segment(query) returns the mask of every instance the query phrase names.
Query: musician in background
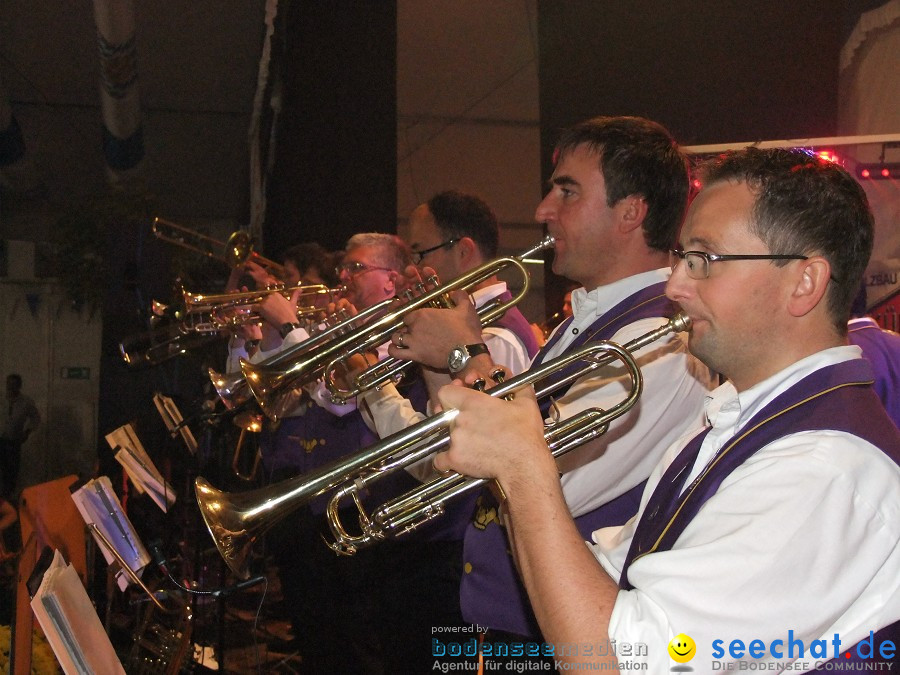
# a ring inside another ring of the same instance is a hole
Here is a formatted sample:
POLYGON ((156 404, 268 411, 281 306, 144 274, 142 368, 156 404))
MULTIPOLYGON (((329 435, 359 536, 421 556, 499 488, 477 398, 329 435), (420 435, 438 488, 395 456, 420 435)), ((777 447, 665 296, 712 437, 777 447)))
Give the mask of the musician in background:
MULTIPOLYGON (((383 618, 382 647, 387 672, 429 672, 433 664, 430 643, 432 626, 460 626, 463 622, 457 594, 462 574, 462 540, 478 496, 474 494, 447 506, 447 514, 398 540, 378 545, 376 553, 383 562, 380 611, 383 618)), ((418 207, 410 215, 408 237, 417 265, 435 272, 443 284, 498 258, 499 229, 496 217, 490 206, 477 196, 454 191, 440 192, 418 207)), ((446 365, 440 370, 425 369, 407 394, 414 402, 400 395, 391 382, 362 395, 378 435, 383 438, 425 418, 428 395, 423 382, 432 392, 451 381, 446 365)), ((538 349, 526 318, 513 306, 499 320, 481 330, 479 342, 487 347, 496 362, 505 364, 509 376, 523 372, 538 349)), ((505 283, 491 275, 469 289, 471 301, 477 309, 495 300, 506 302, 512 298, 505 283)), ((386 497, 397 496, 418 485, 418 481, 436 478, 429 459, 411 473, 417 477, 401 475, 390 482, 390 490, 380 490, 386 497)))
MULTIPOLYGON (((623 344, 661 326, 676 310, 663 291, 670 273, 668 255, 684 213, 688 192, 688 173, 685 159, 666 129, 651 121, 632 117, 602 117, 588 120, 563 133, 554 155, 556 162, 548 193, 536 209, 536 217, 556 239, 552 271, 583 284, 572 293, 573 317, 560 325, 534 361, 537 365, 593 340, 610 339, 623 344)), ((584 536, 603 525, 624 524, 637 510, 643 485, 666 446, 699 423, 704 396, 712 386, 712 373, 688 355, 684 343, 675 336, 650 345, 637 354, 645 380, 644 396, 627 415, 614 422, 606 434, 569 453, 558 462, 566 503, 584 536)), ((466 531, 461 599, 465 620, 489 628, 484 643, 533 641, 541 635, 508 551, 510 547, 494 500, 485 491, 479 511, 466 531)), ((403 334, 394 336, 391 354, 441 368, 455 346, 476 342, 481 332, 470 306, 461 303, 451 310, 423 310, 408 316, 403 334)), ((593 406, 609 410, 625 396, 622 366, 610 366, 578 381, 554 398, 561 418, 593 406)), ((474 372, 486 377, 495 364, 489 354, 474 355, 456 376, 471 381, 474 372)), ((501 439, 509 429, 499 423, 490 436, 501 439)), ((542 414, 550 416, 550 400, 543 401, 542 414)))
MULTIPOLYGON (((380 655, 373 623, 377 616, 370 575, 370 551, 363 551, 352 558, 339 557, 325 546, 321 536, 327 529, 324 513, 328 495, 318 498, 272 528, 266 539, 278 562, 286 605, 291 614, 294 643, 282 646, 280 650, 299 649, 306 670, 317 673, 379 672, 380 655)), ((263 441, 263 465, 269 482, 277 482, 304 473, 375 443, 377 436, 366 426, 353 400, 343 405, 333 404, 322 382, 316 382, 305 387, 306 396, 294 412, 280 421, 278 429, 263 441)), ((405 280, 404 271, 412 262, 408 246, 394 234, 360 233, 349 239, 343 259, 336 272, 341 283, 347 287, 346 299, 359 311, 393 297, 405 280)), ((268 296, 257 308, 269 326, 263 330, 275 331, 280 341, 274 347, 263 339, 260 351, 251 358, 254 363, 262 361, 309 337, 296 318, 296 306, 277 292, 268 296)), ((357 522, 356 508, 351 505, 342 510, 344 522, 357 522)))
MULTIPOLYGON (((446 191, 437 194, 414 210, 410 216, 408 237, 414 260, 420 269, 431 269, 444 284, 497 258, 499 245, 499 229, 496 217, 489 205, 477 196, 454 191, 446 191)), ((524 371, 537 351, 537 345, 524 317, 517 308, 511 308, 501 319, 482 329, 480 342, 486 346, 495 362, 505 364, 510 375, 524 371)), ((409 402, 398 396, 392 384, 367 391, 363 396, 377 431, 382 438, 424 419, 426 415, 413 409, 409 402)), ((492 275, 469 289, 471 299, 466 300, 478 308, 494 300, 508 301, 512 297, 505 282, 492 275)), ((441 369, 430 369, 425 373, 429 390, 433 392, 451 380, 445 363, 441 369)))
MULTIPOLYGON (((226 291, 238 291, 242 283, 253 284, 256 290, 279 284, 289 287, 319 284, 332 288, 339 286, 333 263, 334 257, 316 242, 304 242, 288 248, 281 257, 284 270, 284 279, 275 278, 268 269, 250 261, 233 269, 226 286, 226 291)), ((231 332, 228 348, 229 354, 225 372, 234 372, 240 369, 239 362, 241 358, 248 359, 256 352, 263 340, 263 330, 266 330, 264 349, 272 350, 280 348, 282 340, 278 330, 281 327, 268 324, 268 326, 247 325, 239 327, 231 332)), ((297 322, 295 309, 290 322, 297 322)), ((278 309, 286 309, 287 305, 283 305, 278 309)))
POLYGON ((517 560, 546 641, 553 645, 595 645, 591 655, 577 648, 555 656, 565 662, 592 661, 595 668, 667 672, 673 651, 695 671, 738 670, 736 659, 769 671, 798 659, 795 668, 835 659, 820 670, 881 669, 897 653, 878 631, 900 619, 900 437, 871 388, 872 368, 845 339, 849 308, 873 246, 873 220, 864 191, 841 167, 803 151, 749 149, 724 155, 709 168, 672 256, 673 271, 666 292, 692 319, 690 351, 729 380, 711 394, 706 410, 710 427, 672 445, 651 475, 638 516, 623 527, 594 531, 590 548, 570 518, 554 461, 548 452, 537 407, 524 392, 511 402, 492 400, 460 387, 444 387, 439 395, 444 406, 459 409, 449 454, 436 456, 436 467, 499 480, 508 498, 505 507, 517 560), (646 645, 646 655, 596 649, 608 639, 620 645, 646 645), (853 644, 867 639, 860 652, 853 644))
POLYGON ((14 373, 6 377, 6 408, 4 412, 2 432, 0 432, 0 487, 3 491, 1 497, 10 498, 16 490, 21 462, 21 453, 23 445, 41 422, 40 414, 33 400, 22 392, 22 377, 14 373))
POLYGON ((315 242, 304 242, 290 247, 284 253, 282 257, 286 275, 285 282, 288 286, 302 284, 307 285, 322 284, 330 288, 336 288, 339 282, 335 273, 335 256, 327 251, 319 244, 315 242))
POLYGON ((874 319, 867 315, 866 307, 867 303, 866 285, 862 284, 851 308, 851 318, 848 324, 848 338, 850 343, 858 346, 862 349, 864 357, 872 363, 875 378, 874 389, 883 403, 888 414, 897 426, 900 427, 900 335, 881 328, 874 319))

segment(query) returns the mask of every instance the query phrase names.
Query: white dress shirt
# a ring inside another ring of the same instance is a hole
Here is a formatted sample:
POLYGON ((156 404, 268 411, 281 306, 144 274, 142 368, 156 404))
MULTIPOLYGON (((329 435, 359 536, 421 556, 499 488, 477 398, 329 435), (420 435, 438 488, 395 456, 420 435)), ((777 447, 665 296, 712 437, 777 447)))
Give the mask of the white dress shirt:
MULTIPOLYGON (((369 427, 382 438, 402 430, 425 419, 428 415, 416 411, 408 400, 402 396, 393 384, 389 383, 377 389, 372 389, 362 395, 367 405, 362 408, 364 419, 369 427)), ((508 376, 519 374, 529 367, 530 361, 526 348, 520 339, 510 330, 495 325, 483 328, 482 335, 494 363, 505 366, 508 376)), ((473 292, 470 297, 478 309, 508 290, 505 282, 499 282, 473 292)), ((431 410, 429 401, 429 415, 431 410)))
MULTIPOLYGON (((679 336, 669 336, 638 350, 636 357, 644 378, 643 392, 637 404, 625 415, 613 421, 607 433, 558 459, 564 495, 574 517, 591 511, 623 494, 645 480, 670 444, 701 423, 704 397, 716 383, 717 378, 709 369, 688 353, 684 342, 679 336)), ((572 292, 573 321, 566 328, 566 332, 542 360, 547 361, 569 350, 569 345, 600 316, 626 298, 642 289, 667 279, 670 272, 667 268, 636 275, 587 292, 583 287, 572 292)), ((626 397, 630 380, 619 361, 576 382, 556 404, 562 419, 591 407, 608 409, 626 397)), ((611 340, 622 345, 655 329, 664 323, 664 319, 641 319, 624 327, 611 340)))
MULTIPOLYGON (((900 469, 885 453, 858 437, 835 431, 808 431, 791 434, 766 445, 730 474, 683 532, 672 549, 640 557, 628 570, 634 590, 619 592, 609 625, 610 639, 648 645, 649 672, 666 672, 672 663, 665 647, 676 634, 685 633, 695 640, 698 655, 690 662, 695 672, 713 672, 712 640, 724 640, 725 656, 717 661, 733 660, 726 649, 732 640, 772 642, 783 639, 784 660, 767 653, 761 660, 744 655, 744 661, 787 663, 788 631, 804 643, 810 670, 820 660, 809 655, 812 640, 828 641, 828 658, 833 656, 832 636, 839 634, 843 651, 900 616, 900 469)), ((686 486, 753 415, 799 379, 827 365, 859 357, 858 347, 836 347, 808 357, 739 395, 729 382, 712 392, 706 410, 712 427, 686 480, 686 486)), ((637 518, 622 527, 596 530, 592 550, 607 572, 618 581, 637 518)), ((638 517, 667 466, 688 441, 688 437, 670 448, 649 479, 638 517)))

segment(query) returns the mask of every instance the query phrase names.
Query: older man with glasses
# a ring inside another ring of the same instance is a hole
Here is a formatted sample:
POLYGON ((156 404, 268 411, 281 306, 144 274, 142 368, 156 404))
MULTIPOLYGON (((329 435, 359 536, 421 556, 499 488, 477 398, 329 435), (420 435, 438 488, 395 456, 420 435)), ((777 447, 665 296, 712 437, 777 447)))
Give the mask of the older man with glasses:
MULTIPOLYGON (((278 647, 282 650, 299 650, 306 671, 327 673, 380 671, 376 631, 379 616, 370 577, 375 560, 368 550, 351 559, 337 557, 323 542, 322 536, 330 537, 324 513, 328 498, 328 494, 299 509, 292 517, 279 522, 266 537, 275 554, 295 641, 278 647)), ((299 390, 301 403, 291 416, 285 417, 277 428, 265 431, 263 461, 268 480, 274 482, 304 473, 375 443, 378 439, 365 423, 354 401, 339 405, 332 402, 323 382, 314 382, 299 390)), ((406 279, 404 272, 412 262, 409 247, 397 236, 380 233, 359 233, 348 239, 345 255, 335 271, 346 290, 345 298, 359 311, 394 297, 406 279)), ((286 347, 302 342, 309 334, 296 320, 294 305, 279 294, 272 294, 258 307, 261 315, 280 330, 281 346, 254 354, 254 363, 271 357, 286 347)), ((342 522, 356 522, 356 508, 349 504, 342 511, 342 522)))
MULTIPOLYGON (((463 535, 471 520, 477 494, 473 492, 468 497, 449 504, 442 516, 395 542, 380 545, 380 551, 388 561, 380 587, 384 620, 383 638, 386 672, 427 672, 432 670, 431 638, 433 627, 441 626, 459 628, 463 624, 458 591, 463 571, 463 535)), ((486 202, 477 196, 456 191, 445 191, 434 195, 411 213, 407 235, 417 264, 436 273, 443 284, 498 258, 499 227, 495 214, 486 202)), ((363 397, 379 435, 384 437, 425 418, 424 402, 428 399, 423 382, 434 393, 441 385, 451 382, 446 363, 441 370, 426 369, 419 372, 423 378, 412 391, 415 402, 403 397, 391 383, 367 392, 363 397)), ((491 325, 480 330, 479 340, 466 347, 471 350, 487 349, 495 362, 503 365, 508 375, 515 375, 527 368, 538 347, 528 322, 518 309, 513 307, 491 325)), ((459 301, 481 307, 493 301, 507 302, 512 298, 505 283, 492 275, 470 289, 468 298, 461 294, 459 301)), ((405 491, 435 477, 429 460, 410 470, 410 476, 405 476, 405 491)), ((400 489, 404 482, 396 481, 395 486, 400 489)))

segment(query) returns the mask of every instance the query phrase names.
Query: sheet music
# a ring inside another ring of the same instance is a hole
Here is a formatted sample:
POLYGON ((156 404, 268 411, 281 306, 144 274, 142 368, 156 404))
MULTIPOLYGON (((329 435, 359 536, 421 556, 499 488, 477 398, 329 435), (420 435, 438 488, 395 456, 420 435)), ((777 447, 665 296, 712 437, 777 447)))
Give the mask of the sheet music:
POLYGON ((123 467, 134 485, 139 492, 148 494, 163 512, 168 512, 168 508, 176 502, 176 496, 172 487, 161 475, 153 464, 149 464, 130 448, 117 446, 114 457, 123 467))
POLYGON ((137 490, 141 494, 148 493, 162 511, 167 512, 169 507, 176 501, 176 495, 171 485, 165 480, 140 442, 131 424, 126 424, 106 435, 106 440, 116 453, 115 458, 123 467, 137 490))
MULTIPOLYGON (((151 558, 121 506, 108 477, 104 476, 86 483, 71 495, 85 522, 95 524, 114 547, 119 555, 138 576, 151 559, 151 558)), ((116 557, 107 548, 99 537, 94 536, 94 540, 102 551, 108 564, 112 564, 116 557)), ((116 574, 117 582, 121 590, 125 590, 131 581, 127 574, 120 570, 116 574)))
POLYGON ((196 454, 197 448, 197 443, 195 438, 189 427, 183 424, 183 419, 181 413, 172 399, 157 392, 153 398, 154 403, 165 424, 171 435, 179 434, 191 454, 196 454))
POLYGON ((62 555, 56 550, 51 565, 44 574, 40 587, 31 602, 32 609, 58 661, 67 675, 124 674, 124 670, 77 573, 71 565, 67 565, 62 555))

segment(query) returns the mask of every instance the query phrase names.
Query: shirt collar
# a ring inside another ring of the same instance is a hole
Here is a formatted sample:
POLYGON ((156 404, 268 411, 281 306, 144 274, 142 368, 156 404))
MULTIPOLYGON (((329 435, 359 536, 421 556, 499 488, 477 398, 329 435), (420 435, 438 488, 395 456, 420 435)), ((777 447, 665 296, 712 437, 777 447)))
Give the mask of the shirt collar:
POLYGON ((742 392, 738 393, 732 383, 727 381, 707 395, 705 406, 706 416, 711 426, 733 425, 736 431, 749 421, 755 414, 776 397, 813 372, 828 366, 861 357, 862 351, 857 346, 839 346, 823 350, 798 361, 763 381, 742 392))
POLYGON ((671 273, 671 269, 666 267, 634 275, 588 291, 583 287, 573 290, 571 300, 574 320, 577 324, 586 316, 593 318, 597 317, 633 294, 655 283, 667 281, 671 273))
POLYGON ((507 284, 504 282, 498 282, 476 290, 471 293, 472 300, 476 307, 480 307, 504 293, 507 289, 507 284))

